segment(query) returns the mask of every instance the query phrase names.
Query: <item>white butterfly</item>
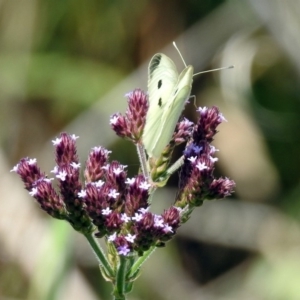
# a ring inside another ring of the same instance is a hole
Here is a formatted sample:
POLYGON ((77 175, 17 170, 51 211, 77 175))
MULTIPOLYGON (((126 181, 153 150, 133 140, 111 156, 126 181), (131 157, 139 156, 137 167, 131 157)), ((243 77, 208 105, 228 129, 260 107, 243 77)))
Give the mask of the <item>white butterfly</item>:
POLYGON ((185 102, 189 97, 191 92, 193 76, 193 67, 189 65, 179 75, 173 61, 168 57, 161 53, 159 53, 154 55, 149 64, 148 75, 149 110, 147 111, 146 122, 143 134, 143 143, 149 157, 159 157, 165 147, 170 141, 178 120, 184 107, 185 102))
MULTIPOLYGON (((214 71, 223 69, 232 68, 233 66, 206 71, 193 74, 194 69, 191 65, 185 66, 184 70, 179 74, 173 61, 167 56, 161 53, 157 53, 152 58, 149 64, 148 71, 148 81, 149 107, 146 118, 146 122, 143 134, 143 143, 149 157, 158 158, 164 149, 170 141, 175 129, 178 120, 183 110, 186 101, 190 96, 192 86, 193 76, 202 73, 214 71)), ((185 65, 185 63, 175 43, 173 43, 180 55, 185 65)))

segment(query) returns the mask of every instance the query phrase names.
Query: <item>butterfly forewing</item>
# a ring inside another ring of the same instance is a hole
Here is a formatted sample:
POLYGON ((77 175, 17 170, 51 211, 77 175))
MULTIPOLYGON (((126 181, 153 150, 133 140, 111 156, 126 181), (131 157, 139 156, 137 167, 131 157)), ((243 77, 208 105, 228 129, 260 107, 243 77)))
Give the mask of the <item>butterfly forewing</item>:
POLYGON ((186 101, 189 98, 192 86, 193 67, 188 65, 182 72, 179 77, 177 82, 172 91, 169 97, 166 107, 165 107, 161 118, 162 120, 161 125, 162 129, 154 146, 152 150, 152 155, 157 158, 162 152, 164 148, 170 141, 175 129, 177 123, 179 118, 182 113, 186 101))
POLYGON ((172 96, 175 90, 175 87, 178 81, 178 73, 175 65, 172 60, 165 55, 158 52, 151 60, 149 66, 148 75, 149 109, 147 113, 146 123, 143 135, 143 143, 149 156, 153 156, 153 151, 158 143, 164 129, 162 125, 164 121, 162 117, 166 108, 170 105, 170 101, 172 101, 172 96))

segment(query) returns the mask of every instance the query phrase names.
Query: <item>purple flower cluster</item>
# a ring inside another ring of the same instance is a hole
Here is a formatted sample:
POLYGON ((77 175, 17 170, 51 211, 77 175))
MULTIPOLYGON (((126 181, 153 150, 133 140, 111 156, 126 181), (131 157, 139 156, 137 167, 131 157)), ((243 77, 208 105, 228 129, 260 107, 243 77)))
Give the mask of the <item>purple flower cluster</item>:
POLYGON ((125 255, 133 251, 135 251, 141 254, 152 246, 161 244, 162 242, 171 238, 174 234, 179 225, 179 213, 171 215, 167 210, 161 215, 156 215, 148 211, 149 209, 148 199, 152 186, 141 173, 133 178, 127 178, 126 166, 122 165, 116 161, 108 162, 109 153, 105 148, 97 147, 91 151, 88 159, 85 172, 86 182, 85 188, 80 191, 78 195, 85 205, 85 209, 97 229, 96 237, 108 236, 108 241, 113 243, 120 254, 125 255))
POLYGON ((79 176, 80 166, 76 152, 76 136, 63 133, 53 142, 56 152, 56 165, 52 171, 57 179, 59 192, 55 190, 52 184, 52 179, 48 179, 38 168, 35 159, 22 159, 12 170, 19 174, 31 196, 37 200, 43 210, 53 217, 69 221, 75 229, 84 233, 90 233, 97 229, 95 236, 99 237, 107 236, 109 242, 114 244, 120 255, 127 255, 134 251, 141 254, 152 246, 161 245, 175 234, 180 222, 179 209, 172 207, 159 216, 149 212, 148 198, 152 186, 144 176, 140 174, 133 178, 128 178, 125 166, 116 161, 109 162, 109 151, 101 147, 94 147, 89 154, 84 172, 85 184, 81 183, 79 176))
POLYGON ((164 245, 164 243, 172 238, 180 224, 180 209, 175 207, 171 207, 168 209, 161 215, 154 214, 148 211, 148 207, 139 209, 131 218, 126 214, 122 215, 125 224, 127 222, 130 229, 126 234, 118 234, 115 232, 108 236, 108 241, 113 242, 120 255, 121 254, 126 255, 133 250, 137 252, 139 256, 142 255, 144 251, 148 250, 152 246, 160 247, 164 245))
POLYGON ((193 132, 194 123, 185 118, 184 119, 178 122, 174 133, 172 138, 171 143, 174 142, 175 146, 177 146, 183 143, 188 141, 190 139, 191 135, 193 132))
POLYGON ((179 193, 175 204, 182 208, 187 206, 191 207, 200 206, 204 200, 223 198, 231 194, 235 185, 234 181, 227 178, 223 178, 215 179, 214 174, 215 162, 219 159, 214 156, 217 149, 210 144, 214 136, 217 132, 216 127, 225 119, 219 111, 217 107, 207 108, 205 107, 198 110, 200 117, 197 123, 194 127, 192 138, 190 142, 187 146, 184 152, 184 162, 182 166, 180 176, 179 193))
MULTIPOLYGON (((199 116, 198 120, 195 124, 186 119, 181 120, 178 122, 171 140, 158 159, 148 159, 150 177, 153 183, 159 186, 163 186, 169 178, 168 170, 173 150, 178 144, 186 143, 186 147, 183 154, 179 185, 179 192, 174 205, 183 209, 189 212, 193 210, 193 208, 202 204, 204 200, 223 198, 229 196, 233 191, 235 185, 234 181, 227 178, 215 178, 213 173, 215 168, 215 163, 218 159, 214 156, 217 149, 211 143, 217 131, 217 127, 226 120, 216 107, 208 108, 198 108, 199 116)), ((146 96, 142 94, 140 90, 133 92, 132 102, 128 105, 136 106, 135 102, 140 103, 139 97, 144 100, 146 96)), ((125 128, 119 121, 115 121, 112 127, 120 137, 125 128)), ((145 106, 139 118, 144 118, 147 113, 145 106)), ((136 135, 142 136, 142 131, 136 135)), ((185 219, 183 215, 181 220, 185 219)))
MULTIPOLYGON (((77 230, 85 234, 93 233, 99 238, 106 236, 108 243, 112 243, 119 254, 126 256, 133 253, 141 254, 154 246, 162 246, 175 235, 176 231, 181 224, 186 221, 194 208, 200 205, 207 199, 223 198, 231 194, 235 185, 233 181, 227 178, 215 178, 213 174, 217 159, 214 155, 217 150, 211 144, 214 136, 217 132, 216 128, 225 119, 216 107, 208 108, 204 107, 198 110, 200 116, 196 124, 184 119, 178 122, 172 138, 160 158, 148 161, 143 169, 144 174, 139 174, 132 178, 128 178, 125 166, 116 161, 109 161, 109 151, 102 147, 94 147, 89 154, 83 173, 84 183, 80 178, 80 166, 76 149, 76 136, 63 133, 53 141, 56 154, 56 165, 51 172, 55 175, 57 182, 57 191, 54 187, 52 181, 38 167, 35 159, 24 158, 12 169, 20 176, 31 196, 35 198, 43 210, 53 217, 66 220, 77 230), (163 186, 171 174, 168 169, 174 147, 185 142, 186 146, 179 165, 181 167, 179 189, 174 205, 167 209, 160 216, 149 211, 149 198, 158 186, 163 186)), ((148 97, 142 90, 134 90, 128 96, 128 108, 125 115, 115 114, 111 117, 110 123, 113 129, 118 135, 131 141, 136 144, 142 145, 142 136, 148 108, 148 97)), ((141 154, 141 159, 147 157, 141 154)))
POLYGON ((21 178, 24 183, 25 187, 29 192, 30 195, 35 198, 43 210, 53 217, 60 219, 67 219, 67 212, 64 203, 62 199, 57 193, 53 187, 51 183, 52 179, 47 178, 44 173, 41 172, 36 163, 36 159, 23 158, 12 170, 13 171, 20 175, 21 178))
POLYGON ((38 202, 43 210, 53 217, 66 220, 72 225, 74 229, 85 233, 92 232, 93 225, 83 207, 83 204, 78 197, 78 193, 81 189, 82 185, 79 178, 80 166, 77 155, 75 142, 78 137, 62 133, 59 138, 53 141, 56 153, 56 165, 51 172, 54 173, 58 181, 59 194, 55 189, 52 183, 53 177, 51 180, 42 173, 38 167, 35 159, 23 158, 12 170, 19 174, 27 189, 30 195, 34 197, 38 202))
POLYGON ((141 137, 146 120, 146 113, 148 109, 148 97, 143 91, 139 89, 135 89, 135 90, 131 92, 126 95, 128 99, 128 108, 126 112, 125 116, 119 113, 112 115, 110 122, 112 129, 116 132, 118 136, 128 139, 135 143, 135 144, 140 142, 141 137))

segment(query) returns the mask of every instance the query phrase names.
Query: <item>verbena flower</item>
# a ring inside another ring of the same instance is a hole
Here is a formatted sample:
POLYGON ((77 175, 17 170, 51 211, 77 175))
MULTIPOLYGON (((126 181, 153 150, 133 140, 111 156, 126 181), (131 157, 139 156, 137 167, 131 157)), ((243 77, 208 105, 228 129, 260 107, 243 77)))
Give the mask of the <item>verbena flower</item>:
POLYGON ((101 147, 94 147, 89 154, 84 173, 84 183, 79 178, 80 166, 78 162, 75 140, 74 136, 63 133, 53 143, 55 147, 57 165, 52 169, 58 182, 58 193, 52 185, 52 180, 47 178, 39 169, 35 159, 24 158, 13 170, 20 175, 30 195, 38 201, 42 209, 55 218, 64 219, 70 222, 75 229, 82 232, 94 231, 97 237, 116 235, 112 241, 120 255, 127 255, 135 251, 140 254, 154 245, 158 245, 172 236, 179 224, 179 218, 174 222, 165 217, 165 213, 156 216, 148 212, 149 206, 148 200, 150 193, 151 185, 144 175, 140 174, 133 178, 128 178, 125 166, 116 161, 109 162, 109 151, 101 147), (164 227, 158 227, 154 222, 151 229, 148 225, 146 216, 151 215, 152 219, 160 218, 164 227))
MULTIPOLYGON (((160 247, 173 237, 181 224, 187 221, 194 208, 201 205, 203 201, 229 196, 233 191, 235 183, 227 178, 215 178, 214 174, 215 164, 218 159, 214 156, 217 150, 211 143, 217 131, 217 126, 225 120, 217 107, 207 108, 198 108, 199 118, 195 124, 186 119, 179 120, 172 138, 159 159, 140 163, 146 165, 142 172, 132 178, 128 178, 126 166, 117 161, 109 161, 110 151, 100 146, 92 148, 86 161, 83 171, 77 155, 76 144, 77 136, 63 133, 53 141, 56 164, 51 172, 55 175, 56 183, 40 171, 35 159, 23 158, 12 170, 19 174, 30 195, 36 199, 42 209, 53 217, 66 220, 72 225, 74 229, 85 234, 93 233, 97 238, 105 237, 109 248, 113 245, 116 253, 122 256, 140 256, 152 247, 160 247), (173 205, 160 214, 153 214, 150 209, 153 194, 158 187, 164 185, 172 173, 180 168, 179 189, 173 205), (175 146, 186 143, 185 149, 182 156, 174 166, 170 166, 171 156, 175 146)), ((112 129, 121 137, 125 138, 138 145, 142 145, 142 137, 148 106, 148 96, 142 91, 138 89, 126 95, 128 99, 128 108, 124 116, 120 113, 112 115, 110 122, 112 129)), ((140 155, 141 160, 145 159, 146 155, 140 155)))

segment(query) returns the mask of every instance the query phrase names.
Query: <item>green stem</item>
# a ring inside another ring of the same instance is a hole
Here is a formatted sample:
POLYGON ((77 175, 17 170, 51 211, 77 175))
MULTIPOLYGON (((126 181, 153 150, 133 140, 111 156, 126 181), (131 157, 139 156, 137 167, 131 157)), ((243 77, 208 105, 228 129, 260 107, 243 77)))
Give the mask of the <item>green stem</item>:
POLYGON ((126 300, 126 299, 125 295, 114 295, 114 296, 113 300, 126 300))
POLYGON ((144 253, 143 256, 139 257, 132 267, 131 266, 131 270, 128 276, 129 279, 136 276, 140 269, 142 265, 155 250, 157 248, 154 246, 152 246, 149 250, 144 253))
POLYGON ((116 287, 114 295, 115 299, 121 300, 125 300, 126 298, 124 293, 125 289, 125 278, 127 271, 127 259, 122 255, 120 255, 120 262, 117 273, 116 280, 116 287))
POLYGON ((91 234, 84 234, 84 235, 87 239, 95 254, 98 259, 99 262, 105 271, 107 275, 109 275, 112 279, 114 276, 114 272, 112 267, 106 257, 101 247, 95 239, 93 235, 91 234))

